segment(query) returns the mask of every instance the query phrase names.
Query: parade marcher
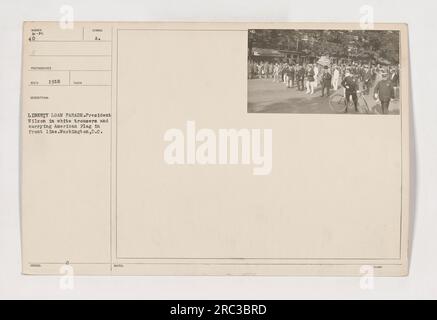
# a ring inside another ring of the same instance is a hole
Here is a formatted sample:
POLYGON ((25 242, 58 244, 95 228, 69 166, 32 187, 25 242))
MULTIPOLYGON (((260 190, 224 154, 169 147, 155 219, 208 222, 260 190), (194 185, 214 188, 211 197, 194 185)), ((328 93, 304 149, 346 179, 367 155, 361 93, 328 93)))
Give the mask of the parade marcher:
POLYGON ((311 64, 309 66, 308 64, 308 69, 306 74, 307 82, 307 94, 312 94, 314 93, 315 83, 315 75, 314 70, 311 64))
POLYGON ((380 82, 383 78, 382 74, 383 72, 381 68, 380 70, 379 66, 377 69, 376 67, 375 73, 375 77, 373 81, 374 84, 376 84, 380 82))
MULTIPOLYGON (((358 105, 358 99, 357 95, 358 87, 358 83, 357 79, 352 76, 349 70, 346 70, 345 77, 342 82, 342 85, 345 89, 345 96, 347 103, 349 103, 351 98, 352 98, 354 105, 355 110, 357 113, 358 109, 357 107, 358 105)), ((347 112, 347 108, 346 107, 345 112, 347 112)))
POLYGON ((286 73, 286 65, 284 62, 281 66, 281 82, 282 82, 286 83, 285 79, 286 73))
POLYGON ((391 76, 390 74, 390 79, 394 87, 394 98, 397 99, 398 99, 400 94, 399 91, 399 73, 397 68, 393 68, 392 71, 391 76))
POLYGON ((313 68, 314 74, 314 87, 315 89, 318 85, 319 67, 318 69, 317 64, 315 64, 313 68))
POLYGON ((334 66, 333 78, 332 81, 333 84, 333 88, 336 92, 338 89, 338 88, 340 76, 339 68, 336 66, 334 66))
POLYGON ((289 66, 287 72, 287 76, 288 80, 287 87, 290 88, 294 87, 295 71, 294 66, 289 66))
POLYGON ((286 85, 287 87, 288 85, 288 75, 289 67, 288 63, 285 63, 284 68, 284 82, 286 85))
POLYGON ((269 62, 268 65, 268 78, 273 78, 273 63, 269 62))
POLYGON ((308 77, 309 73, 310 65, 308 64, 306 65, 305 66, 305 75, 304 80, 306 92, 308 94, 310 92, 309 85, 309 75, 308 77))
POLYGON ((314 88, 318 88, 316 87, 320 84, 318 82, 319 80, 319 67, 317 67, 317 64, 314 64, 313 71, 314 69, 314 88))
POLYGON ((322 88, 321 95, 322 97, 324 96, 325 88, 327 92, 327 96, 329 96, 330 92, 332 76, 328 68, 328 66, 326 66, 325 65, 324 70, 322 77, 322 88))
POLYGON ((356 72, 358 72, 360 83, 361 81, 364 85, 364 81, 366 70, 366 66, 364 66, 360 64, 358 67, 358 71, 356 72))
POLYGON ((396 69, 392 69, 391 72, 390 79, 394 87, 398 86, 399 80, 399 75, 397 70, 396 69))
POLYGON ((257 63, 257 76, 260 80, 262 77, 262 73, 263 73, 262 69, 262 65, 261 63, 257 63))
POLYGON ((279 68, 277 63, 275 63, 273 69, 273 81, 276 82, 278 81, 279 68))
POLYGON ((298 90, 300 91, 304 91, 304 85, 305 71, 303 67, 304 66, 299 65, 297 71, 297 82, 298 90))
POLYGON ((262 78, 265 79, 268 77, 268 66, 267 62, 262 62, 262 78))
POLYGON ((371 69, 372 77, 372 78, 373 83, 376 79, 377 75, 377 67, 373 66, 372 67, 372 71, 371 69))
POLYGON ((382 80, 378 82, 374 90, 374 93, 375 99, 379 99, 381 103, 382 111, 383 114, 388 114, 390 101, 394 98, 394 88, 392 83, 387 72, 383 72, 382 75, 382 80))
POLYGON ((370 89, 372 80, 372 73, 368 67, 367 66, 364 68, 363 75, 363 88, 364 94, 368 95, 370 93, 370 89))

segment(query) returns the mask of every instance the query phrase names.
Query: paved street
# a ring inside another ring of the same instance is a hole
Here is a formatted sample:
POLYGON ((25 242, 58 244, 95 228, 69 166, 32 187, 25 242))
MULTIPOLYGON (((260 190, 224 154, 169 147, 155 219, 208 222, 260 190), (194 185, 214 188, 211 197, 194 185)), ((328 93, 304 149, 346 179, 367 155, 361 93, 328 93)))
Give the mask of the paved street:
MULTIPOLYGON (((285 84, 275 82, 271 79, 248 79, 248 112, 273 113, 308 113, 323 114, 334 113, 329 106, 329 97, 321 97, 321 89, 320 84, 316 89, 313 95, 306 94, 306 91, 298 91, 297 87, 291 88, 287 88, 285 84)), ((390 105, 390 114, 399 114, 400 101, 393 101, 390 105)), ((365 96, 366 100, 369 105, 376 105, 372 95, 365 96)), ((355 113, 352 109, 347 110, 350 113, 355 113)), ((330 93, 331 95, 335 92, 331 89, 330 93)), ((337 91, 342 93, 342 88, 337 91)))

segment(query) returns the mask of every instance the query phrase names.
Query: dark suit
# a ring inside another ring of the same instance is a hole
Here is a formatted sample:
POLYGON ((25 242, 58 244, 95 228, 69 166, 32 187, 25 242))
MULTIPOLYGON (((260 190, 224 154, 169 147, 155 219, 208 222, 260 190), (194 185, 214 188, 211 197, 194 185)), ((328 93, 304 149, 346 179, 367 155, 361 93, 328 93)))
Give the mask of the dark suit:
POLYGON ((394 97, 394 88, 392 83, 391 80, 386 79, 382 79, 384 80, 379 81, 374 90, 374 94, 379 96, 378 97, 381 102, 382 110, 384 114, 388 113, 388 110, 390 102, 394 97))
POLYGON ((358 100, 357 93, 359 86, 358 88, 358 83, 356 79, 355 80, 352 76, 348 76, 342 81, 342 85, 346 90, 346 100, 348 103, 352 97, 352 99, 354 103, 355 111, 357 111, 358 100))
POLYGON ((304 90, 304 84, 305 70, 302 68, 300 68, 297 72, 297 82, 299 92, 304 90))
POLYGON ((330 93, 331 83, 332 76, 331 75, 328 71, 325 71, 322 77, 322 88, 321 95, 323 98, 324 94, 326 88, 327 93, 328 97, 330 93))

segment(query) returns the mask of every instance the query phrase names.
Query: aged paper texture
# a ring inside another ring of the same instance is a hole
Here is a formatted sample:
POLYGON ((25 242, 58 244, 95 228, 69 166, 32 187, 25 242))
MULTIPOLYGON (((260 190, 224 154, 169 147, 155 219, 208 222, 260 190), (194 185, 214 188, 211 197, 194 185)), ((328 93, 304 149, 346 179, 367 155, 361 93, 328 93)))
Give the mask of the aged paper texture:
POLYGON ((356 24, 296 23, 217 23, 77 22, 69 29, 64 29, 56 22, 25 22, 23 28, 21 181, 23 274, 58 274, 67 263, 76 274, 149 275, 360 275, 371 267, 376 276, 399 276, 408 275, 409 177, 409 94, 408 31, 405 24, 376 24, 373 30, 364 31, 356 24), (364 43, 379 49, 361 50, 364 43))

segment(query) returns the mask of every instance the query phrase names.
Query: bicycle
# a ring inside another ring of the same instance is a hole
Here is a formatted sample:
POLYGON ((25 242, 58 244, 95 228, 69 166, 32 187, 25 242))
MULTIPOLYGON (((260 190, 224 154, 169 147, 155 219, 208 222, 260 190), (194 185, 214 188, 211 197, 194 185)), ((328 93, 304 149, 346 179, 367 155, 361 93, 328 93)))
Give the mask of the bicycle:
MULTIPOLYGON (((346 100, 345 93, 341 94, 340 92, 335 94, 331 95, 329 101, 329 105, 332 110, 337 113, 345 113, 349 107, 350 108, 353 103, 352 99, 346 100)), ((362 91, 357 91, 357 109, 359 113, 373 114, 374 113, 379 114, 378 109, 376 108, 370 108, 368 103, 362 91)))

